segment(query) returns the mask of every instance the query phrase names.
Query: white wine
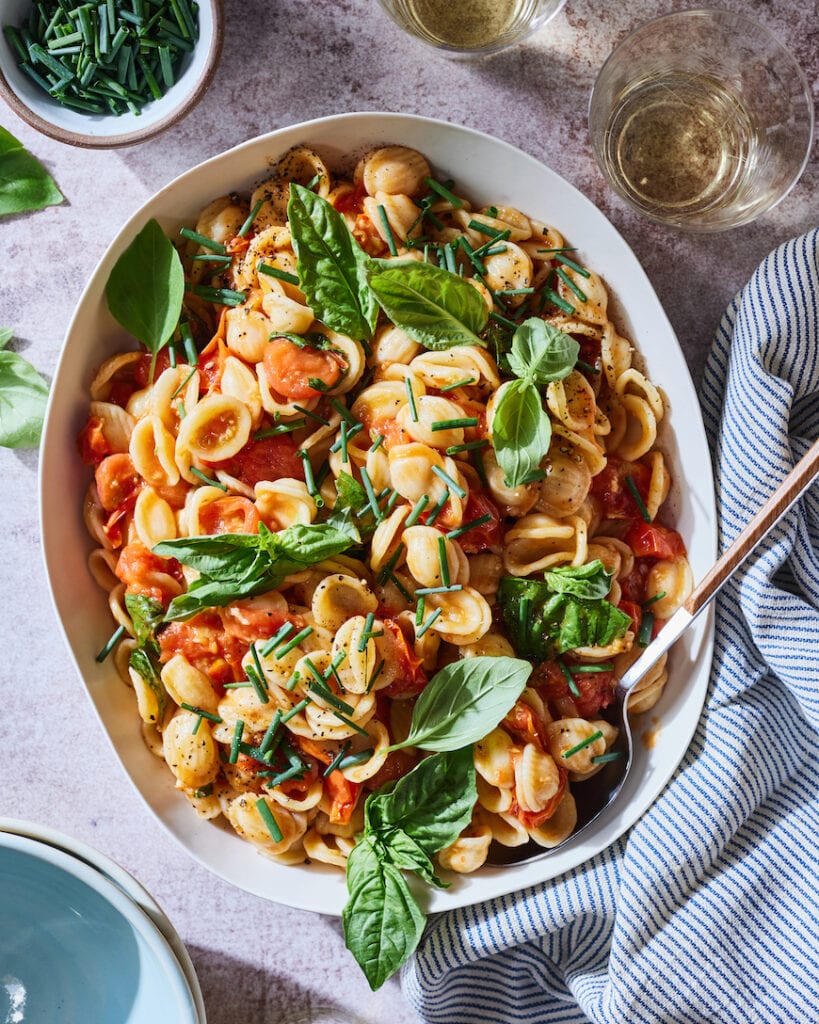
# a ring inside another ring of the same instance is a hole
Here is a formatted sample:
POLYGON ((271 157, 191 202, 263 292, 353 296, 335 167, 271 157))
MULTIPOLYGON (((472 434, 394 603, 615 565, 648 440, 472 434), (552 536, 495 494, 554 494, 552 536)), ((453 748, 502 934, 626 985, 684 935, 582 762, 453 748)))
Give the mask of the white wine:
POLYGON ((615 102, 605 136, 603 153, 609 172, 627 197, 647 213, 662 214, 664 219, 678 219, 680 223, 711 208, 740 204, 755 164, 756 143, 755 132, 747 110, 724 84, 706 75, 677 71, 640 78, 615 102))
POLYGON ((443 0, 397 0, 392 6, 396 14, 405 22, 408 29, 434 45, 450 47, 460 50, 481 50, 520 33, 538 10, 539 4, 533 0, 443 0))

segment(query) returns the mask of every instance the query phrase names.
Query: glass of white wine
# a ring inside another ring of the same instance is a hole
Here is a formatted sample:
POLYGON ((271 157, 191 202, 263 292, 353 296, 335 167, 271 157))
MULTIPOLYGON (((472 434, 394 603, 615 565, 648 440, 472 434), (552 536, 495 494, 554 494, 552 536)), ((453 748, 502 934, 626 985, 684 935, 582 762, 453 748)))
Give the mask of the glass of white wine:
POLYGON ((420 40, 451 56, 460 57, 480 56, 496 52, 520 42, 545 25, 563 6, 566 0, 378 0, 383 9, 399 26, 420 40))
POLYGON ((715 231, 748 223, 780 201, 797 182, 807 162, 813 138, 814 113, 808 81, 793 57, 770 31, 747 16, 723 10, 701 9, 668 14, 640 26, 622 41, 604 64, 592 92, 589 119, 591 139, 599 165, 615 190, 638 211, 659 222, 693 230, 715 231))

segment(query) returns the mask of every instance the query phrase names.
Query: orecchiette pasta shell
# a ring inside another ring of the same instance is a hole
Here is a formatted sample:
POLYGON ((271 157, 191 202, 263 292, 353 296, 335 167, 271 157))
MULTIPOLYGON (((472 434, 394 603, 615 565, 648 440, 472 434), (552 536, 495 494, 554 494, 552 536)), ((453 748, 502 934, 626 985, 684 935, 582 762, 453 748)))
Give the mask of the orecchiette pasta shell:
POLYGON ((203 398, 183 420, 178 437, 178 449, 187 452, 198 458, 209 461, 221 461, 235 456, 248 442, 252 425, 251 415, 246 406, 237 399, 225 394, 211 393, 203 398))
POLYGON ((217 748, 212 736, 209 722, 190 712, 179 710, 168 723, 163 731, 163 748, 166 762, 182 786, 193 789, 204 787, 215 778, 220 766, 217 748))
POLYGON ((539 826, 529 830, 529 836, 539 845, 546 848, 552 848, 560 844, 571 835, 577 825, 577 812, 575 799, 567 787, 565 792, 554 814, 539 826))
POLYGON ((416 196, 424 186, 424 179, 432 173, 425 157, 416 150, 402 146, 389 146, 374 150, 364 156, 356 169, 355 174, 356 181, 361 182, 369 195, 374 196, 378 192, 416 196))

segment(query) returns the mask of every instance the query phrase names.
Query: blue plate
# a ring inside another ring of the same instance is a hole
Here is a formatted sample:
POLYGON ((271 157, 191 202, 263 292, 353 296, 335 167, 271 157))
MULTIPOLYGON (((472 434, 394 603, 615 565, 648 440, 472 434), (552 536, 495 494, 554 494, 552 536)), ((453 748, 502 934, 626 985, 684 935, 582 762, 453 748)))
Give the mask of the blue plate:
POLYGON ((57 849, 24 837, 0 833, 0 1020, 24 1024, 66 1024, 84 1022, 105 1024, 197 1024, 196 1006, 180 965, 164 937, 140 908, 99 872, 57 849))

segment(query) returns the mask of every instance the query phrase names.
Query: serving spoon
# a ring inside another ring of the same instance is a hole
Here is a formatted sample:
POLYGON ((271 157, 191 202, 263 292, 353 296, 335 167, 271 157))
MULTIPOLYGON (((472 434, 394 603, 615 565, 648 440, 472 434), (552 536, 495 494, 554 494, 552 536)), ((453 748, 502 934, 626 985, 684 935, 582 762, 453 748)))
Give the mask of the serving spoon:
POLYGON ((491 845, 487 864, 498 866, 525 862, 547 856, 578 838, 613 802, 623 789, 634 761, 634 741, 628 716, 628 702, 637 685, 668 651, 709 604, 720 590, 814 481, 819 471, 819 440, 817 440, 699 583, 685 602, 671 617, 619 680, 616 687, 614 701, 607 710, 607 717, 618 730, 618 737, 611 749, 622 756, 606 762, 596 775, 594 784, 578 786, 573 792, 577 806, 577 824, 571 835, 551 848, 545 849, 532 841, 517 847, 505 847, 496 842, 491 845))

